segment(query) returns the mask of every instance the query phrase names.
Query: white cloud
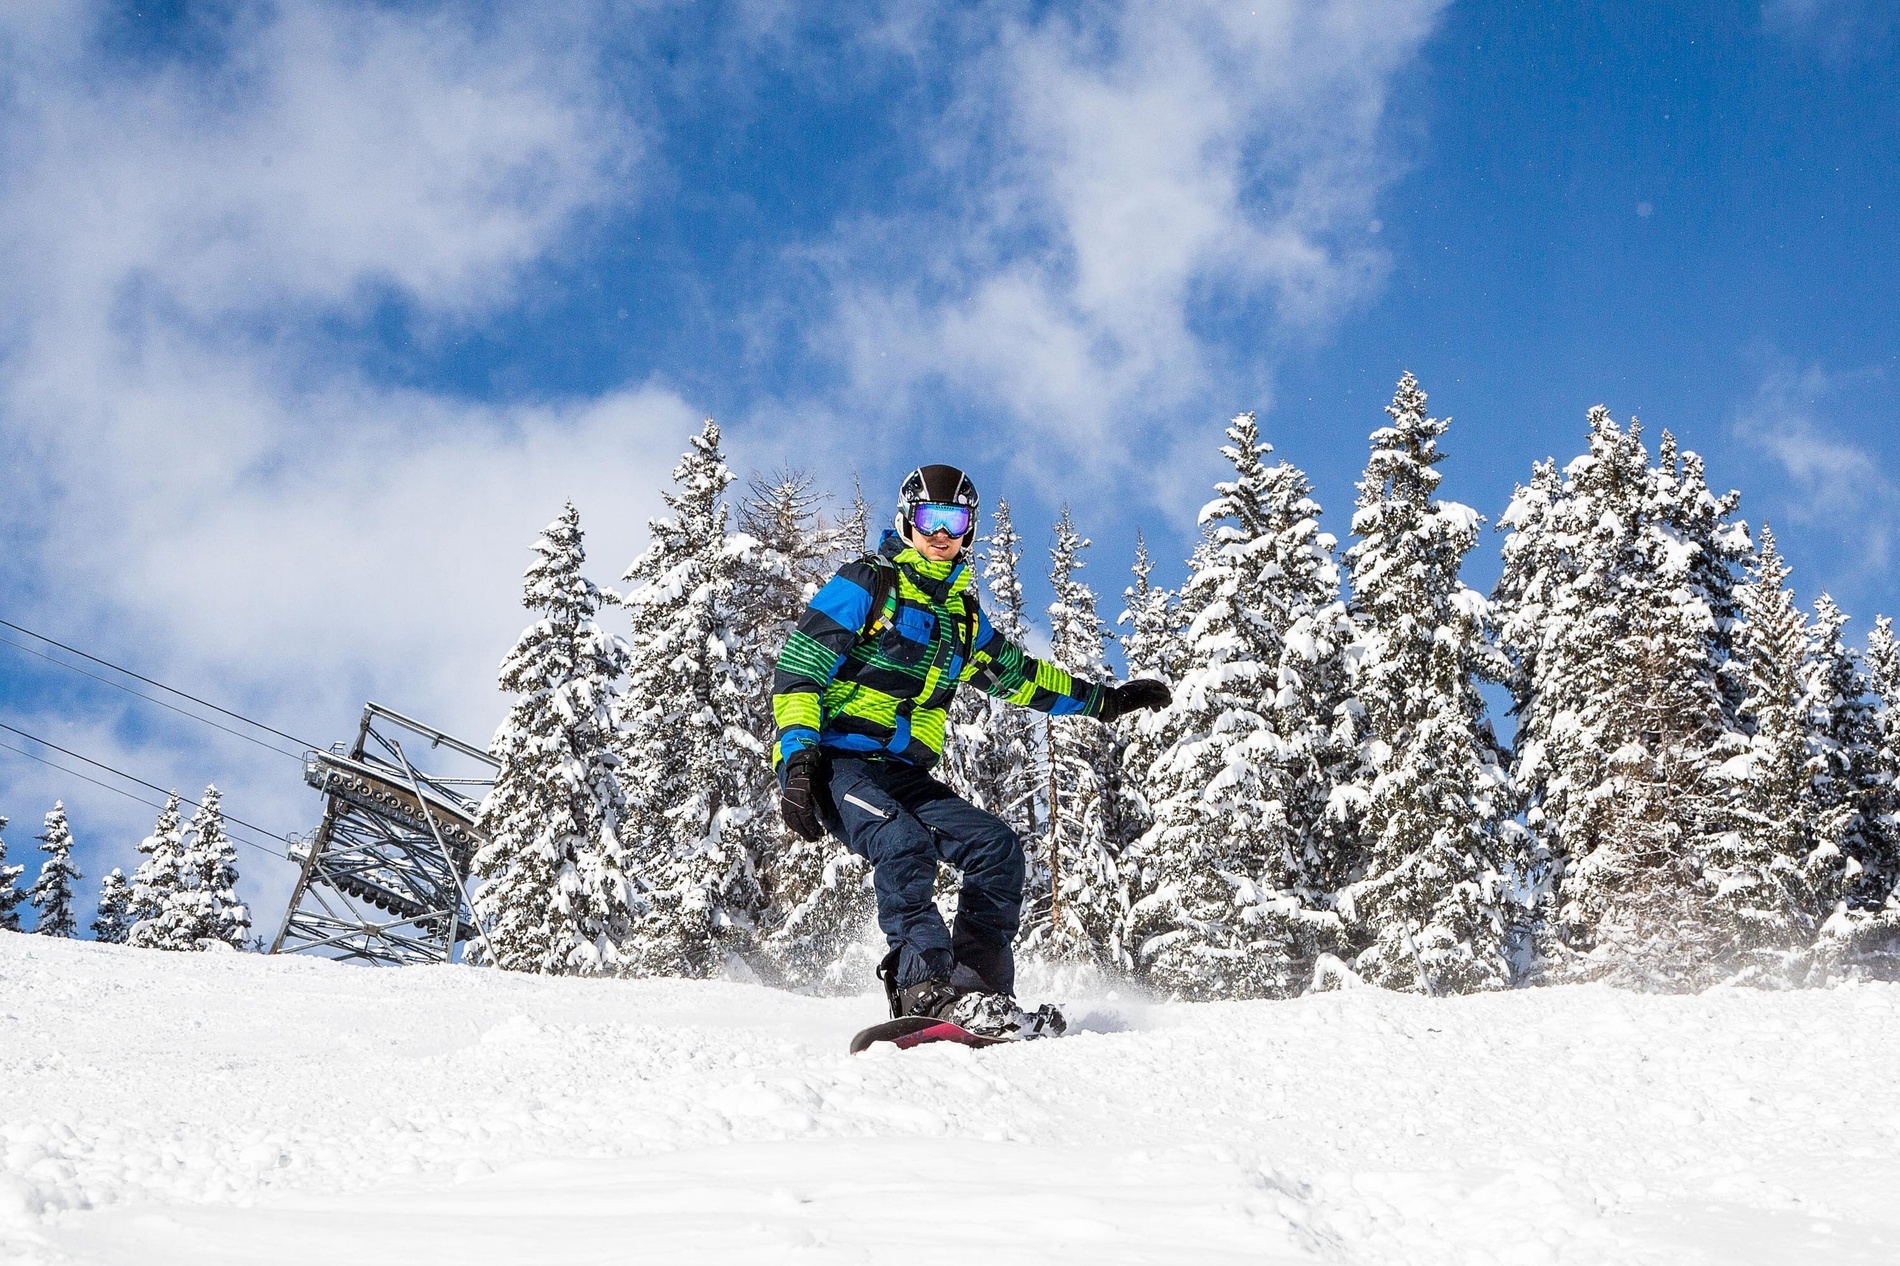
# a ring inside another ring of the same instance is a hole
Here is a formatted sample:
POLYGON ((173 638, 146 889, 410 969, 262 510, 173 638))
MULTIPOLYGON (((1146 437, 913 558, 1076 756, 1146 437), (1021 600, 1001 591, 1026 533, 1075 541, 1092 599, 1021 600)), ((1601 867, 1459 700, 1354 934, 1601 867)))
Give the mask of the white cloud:
MULTIPOLYGON (((10 617, 191 685, 319 742, 346 737, 365 697, 375 697, 481 742, 501 709, 494 667, 526 617, 515 602, 528 545, 569 496, 581 507, 597 574, 610 581, 641 546, 645 521, 697 415, 664 387, 632 387, 592 400, 493 406, 370 382, 327 331, 394 297, 427 337, 445 337, 513 303, 521 276, 564 249, 585 217, 633 197, 644 137, 610 98, 591 51, 573 38, 588 6, 552 6, 499 17, 478 4, 408 11, 335 1, 239 7, 206 53, 127 60, 100 51, 101 4, 9 6, 0 19, 0 269, 9 291, 0 331, 0 465, 9 468, 0 574, 10 617)), ((79 733, 75 748, 190 792, 217 777, 239 816, 306 825, 312 800, 293 769, 131 711, 123 726, 80 722, 49 703, 20 724, 48 735, 79 733)), ((147 811, 82 790, 121 831, 106 865, 119 864, 147 811)), ((60 779, 7 755, 7 789, 36 801, 60 779)))
POLYGON ((1770 373, 1734 423, 1735 435, 1774 461, 1788 481, 1784 491, 1770 500, 1775 515, 1788 524, 1826 527, 1853 543, 1854 549, 1834 555, 1835 562, 1863 575, 1884 574, 1900 541, 1900 488, 1877 455, 1843 437, 1816 415, 1817 404, 1838 392, 1844 383, 1818 366, 1802 371, 1779 369, 1770 373))
POLYGON ((1184 403, 1226 414, 1262 401, 1205 401, 1205 384, 1230 354, 1258 375, 1268 348, 1226 349, 1197 330, 1197 321, 1239 307, 1270 305, 1285 333, 1316 331, 1371 292, 1385 265, 1368 232, 1374 200, 1396 172, 1382 140, 1391 78, 1412 59, 1443 5, 1437 0, 1397 4, 1130 0, 1107 6, 1055 7, 1034 22, 1007 21, 980 50, 935 138, 948 177, 963 190, 958 214, 913 224, 864 226, 845 256, 909 252, 908 283, 846 274, 837 335, 858 390, 899 407, 914 387, 941 382, 1008 412, 1014 443, 1099 472, 1146 461, 1184 403))
MULTIPOLYGON (((506 302, 517 277, 558 248, 578 215, 629 195, 623 180, 639 144, 629 125, 598 102, 586 59, 561 55, 544 29, 481 25, 453 9, 413 15, 332 2, 241 13, 218 65, 168 63, 142 70, 100 64, 84 36, 95 14, 73 5, 63 32, 40 31, 7 138, 0 238, 15 324, 0 364, 0 434, 35 456, 36 495, 10 503, 16 529, 40 537, 40 562, 105 612, 124 602, 166 644, 231 655, 262 630, 290 663, 374 614, 374 638, 392 637, 388 607, 441 599, 439 575, 456 575, 490 523, 527 541, 570 489, 607 497, 614 472, 652 484, 670 462, 685 406, 657 391, 568 406, 490 408, 367 384, 317 332, 326 320, 354 318, 380 294, 396 294, 425 320, 451 324, 506 302), (372 593, 355 575, 327 576, 315 558, 340 551, 362 567, 370 539, 385 541, 420 578, 389 585, 373 611, 335 602, 336 591, 372 593), (305 618, 326 602, 328 621, 305 618)), ((646 491, 610 499, 616 507, 651 499, 646 491)))

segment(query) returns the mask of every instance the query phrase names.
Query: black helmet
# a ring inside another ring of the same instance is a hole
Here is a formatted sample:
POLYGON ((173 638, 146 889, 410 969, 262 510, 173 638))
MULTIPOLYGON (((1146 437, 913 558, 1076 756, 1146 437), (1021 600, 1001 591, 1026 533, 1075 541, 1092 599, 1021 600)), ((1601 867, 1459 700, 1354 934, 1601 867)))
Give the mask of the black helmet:
POLYGON ((979 500, 977 491, 968 476, 960 469, 950 465, 933 464, 919 467, 908 474, 900 487, 895 525, 900 537, 909 538, 914 514, 918 506, 929 503, 967 507, 970 515, 969 527, 962 535, 962 543, 967 549, 975 537, 979 500))

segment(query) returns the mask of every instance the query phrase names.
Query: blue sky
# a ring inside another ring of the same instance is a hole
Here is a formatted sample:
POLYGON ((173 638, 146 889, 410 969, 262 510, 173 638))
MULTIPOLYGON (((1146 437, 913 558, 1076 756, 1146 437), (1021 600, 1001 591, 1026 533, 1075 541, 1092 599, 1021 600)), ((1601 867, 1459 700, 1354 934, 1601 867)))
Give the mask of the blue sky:
MULTIPOLYGON (((516 584, 534 533, 574 497, 598 578, 611 584, 639 550, 665 474, 701 416, 720 419, 738 469, 801 466, 841 489, 855 470, 878 499, 917 461, 956 460, 1013 503, 1032 546, 1070 498, 1101 588, 1119 591, 1137 527, 1177 579, 1229 415, 1255 408, 1275 445, 1314 476, 1330 529, 1343 535, 1366 440, 1401 370, 1411 368, 1453 424, 1446 492, 1495 519, 1535 459, 1576 455, 1590 404, 1675 432, 1780 535, 1805 598, 1828 588, 1858 620, 1900 608, 1891 568, 1900 530, 1900 436, 1888 404, 1899 368, 1900 21, 1886 0, 1719 3, 998 3, 720 3, 160 4, 49 0, 0 10, 0 532, 0 614, 329 742, 370 696, 480 741, 501 713, 492 670, 521 623, 516 584)), ((292 830, 316 819, 293 766, 0 647, 0 719, 190 792, 216 778, 240 817, 292 830)), ((53 796, 69 801, 89 876, 125 864, 151 812, 0 750, 0 809, 18 862, 53 796)), ((251 858, 260 923, 275 926, 287 875, 251 858)), ((1470 563, 1480 588, 1496 574, 1495 538, 1470 563)))

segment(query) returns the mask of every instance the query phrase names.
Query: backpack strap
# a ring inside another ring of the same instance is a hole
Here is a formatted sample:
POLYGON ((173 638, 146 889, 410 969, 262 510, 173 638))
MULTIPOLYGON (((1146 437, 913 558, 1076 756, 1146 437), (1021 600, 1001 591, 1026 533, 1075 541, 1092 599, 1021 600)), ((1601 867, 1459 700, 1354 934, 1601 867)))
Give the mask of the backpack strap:
POLYGON ((874 578, 869 620, 860 633, 864 638, 874 638, 893 622, 897 606, 897 568, 894 562, 880 553, 865 554, 861 561, 872 567, 874 578))

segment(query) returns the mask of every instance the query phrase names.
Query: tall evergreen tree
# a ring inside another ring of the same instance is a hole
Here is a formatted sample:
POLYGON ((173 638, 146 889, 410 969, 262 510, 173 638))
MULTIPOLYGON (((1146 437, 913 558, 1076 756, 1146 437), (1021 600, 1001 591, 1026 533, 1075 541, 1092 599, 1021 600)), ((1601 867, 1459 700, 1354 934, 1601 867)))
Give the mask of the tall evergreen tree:
POLYGON ((236 894, 239 877, 235 847, 224 827, 220 791, 213 785, 207 787, 184 833, 186 864, 192 872, 200 920, 198 939, 206 944, 219 943, 242 949, 251 927, 248 908, 236 894))
POLYGON ((1503 518, 1505 568, 1495 593, 1501 641, 1514 666, 1511 682, 1519 723, 1512 776, 1529 803, 1527 820, 1537 843, 1541 962, 1556 977, 1607 978, 1650 989, 1683 987, 1707 952, 1695 912, 1709 896, 1701 862, 1720 833, 1729 783, 1719 772, 1739 741, 1740 688, 1731 654, 1737 621, 1736 572, 1752 553, 1745 527, 1733 519, 1739 496, 1713 496, 1697 455, 1680 452, 1666 431, 1654 468, 1637 426, 1621 429, 1600 405, 1589 412, 1590 450, 1559 473, 1553 462, 1540 465, 1503 518))
POLYGON ((675 490, 663 494, 673 515, 651 521, 651 545, 626 572, 633 636, 628 685, 621 705, 628 794, 640 841, 640 870, 652 887, 649 913, 638 922, 629 949, 634 970, 644 974, 706 976, 721 972, 730 956, 749 956, 765 901, 759 879, 759 856, 776 834, 776 789, 760 776, 768 761, 766 745, 748 727, 750 708, 769 691, 741 642, 736 590, 754 547, 749 537, 729 530, 725 491, 734 479, 721 454, 719 427, 709 418, 674 471, 675 490))
POLYGON ((1304 475, 1286 463, 1268 467, 1254 414, 1241 414, 1229 425, 1224 453, 1236 472, 1200 514, 1204 530, 1181 597, 1188 660, 1166 725, 1173 737, 1148 774, 1155 822, 1131 852, 1136 888, 1123 938, 1132 946, 1140 975, 1155 987, 1185 997, 1266 996, 1292 994, 1309 977, 1311 964, 1331 943, 1334 920, 1302 897, 1314 880, 1309 865, 1329 793, 1314 780, 1316 731, 1326 732, 1331 703, 1303 687, 1306 665, 1288 673, 1292 689, 1282 689, 1282 671, 1312 655, 1343 652, 1316 638, 1289 646, 1288 634, 1302 618, 1337 603, 1338 574, 1304 475))
POLYGON ((571 502, 533 545, 536 560, 525 574, 523 606, 536 614, 500 666, 500 688, 517 696, 489 747, 501 764, 494 787, 482 804, 477 821, 487 841, 473 859, 472 870, 479 883, 472 906, 485 935, 471 945, 470 957, 511 970, 572 975, 609 974, 621 969, 633 919, 640 907, 624 838, 628 810, 616 774, 621 762, 613 742, 617 682, 628 666, 628 648, 596 620, 606 595, 582 573, 585 554, 578 514, 571 502))
POLYGON ((1509 671, 1488 639, 1489 604, 1459 578, 1464 558, 1476 542, 1482 519, 1467 506, 1435 499, 1443 456, 1438 447, 1450 420, 1428 417, 1426 395, 1408 371, 1386 410, 1392 424, 1375 432, 1352 526, 1360 539, 1347 553, 1358 639, 1358 696, 1365 714, 1362 816, 1367 853, 1365 874, 1346 888, 1342 904, 1358 950, 1355 967, 1368 981, 1436 994, 1505 987, 1511 980, 1505 937, 1517 924, 1506 891, 1516 840, 1510 784, 1476 682, 1499 679, 1509 671))
POLYGON ((57 802, 44 820, 40 849, 49 855, 27 897, 38 912, 35 930, 36 934, 73 939, 78 933, 73 908, 73 882, 82 877, 71 859, 73 840, 62 802, 57 802))
POLYGON ((151 833, 135 847, 145 858, 134 874, 130 901, 133 923, 127 934, 127 944, 137 947, 181 951, 196 950, 200 930, 195 887, 196 879, 186 854, 180 810, 181 797, 172 792, 151 833))
POLYGON ((6 865, 6 846, 3 835, 9 819, 0 814, 0 930, 20 931, 18 907, 27 894, 17 886, 17 881, 24 872, 24 864, 6 865))
POLYGON ((133 921, 131 910, 131 889, 121 869, 115 867, 103 878, 95 917, 91 925, 96 942, 107 944, 121 944, 125 942, 133 921))
MULTIPOLYGON (((1031 873, 1021 941, 1025 948, 1045 956, 1114 965, 1128 958, 1115 938, 1126 922, 1128 893, 1119 858, 1122 833, 1116 817, 1121 805, 1119 747, 1113 732, 1091 717, 1047 718, 1043 748, 1047 826, 1031 873)), ((1066 504, 1055 527, 1051 559, 1051 659, 1074 674, 1091 681, 1109 681, 1105 655, 1107 631, 1098 615, 1096 595, 1079 575, 1089 541, 1078 534, 1066 504)))

